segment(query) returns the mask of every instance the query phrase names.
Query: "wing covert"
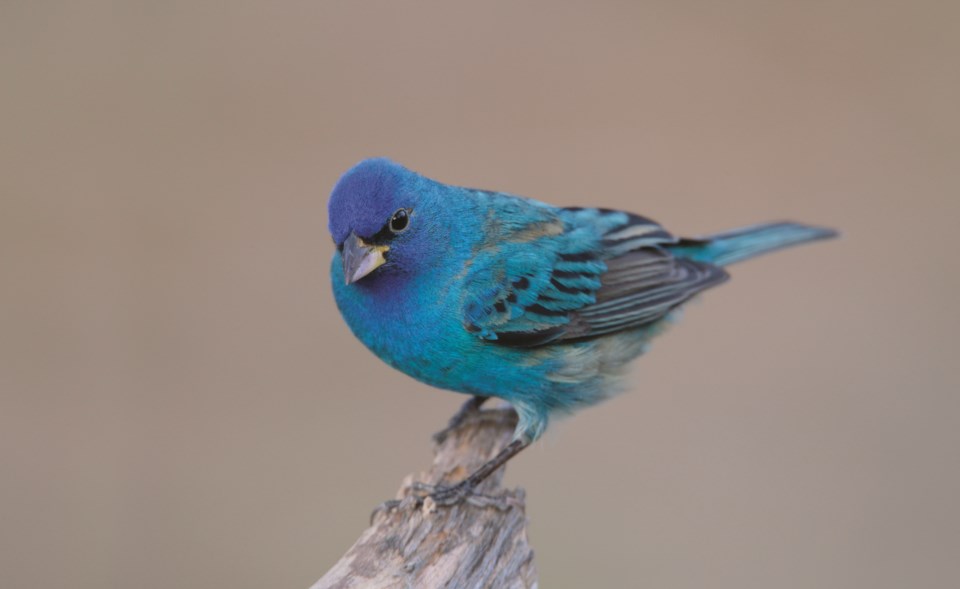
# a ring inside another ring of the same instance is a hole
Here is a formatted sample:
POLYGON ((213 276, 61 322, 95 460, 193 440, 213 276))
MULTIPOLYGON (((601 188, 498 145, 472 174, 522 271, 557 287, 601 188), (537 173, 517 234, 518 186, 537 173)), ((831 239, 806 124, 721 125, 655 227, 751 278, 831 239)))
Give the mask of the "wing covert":
POLYGON ((678 240, 649 219, 611 209, 556 209, 552 218, 525 225, 515 223, 478 251, 466 280, 463 318, 466 329, 484 339, 504 345, 528 347, 594 337, 647 324, 663 317, 673 308, 699 292, 726 279, 726 273, 719 267, 673 256, 661 246, 678 240))

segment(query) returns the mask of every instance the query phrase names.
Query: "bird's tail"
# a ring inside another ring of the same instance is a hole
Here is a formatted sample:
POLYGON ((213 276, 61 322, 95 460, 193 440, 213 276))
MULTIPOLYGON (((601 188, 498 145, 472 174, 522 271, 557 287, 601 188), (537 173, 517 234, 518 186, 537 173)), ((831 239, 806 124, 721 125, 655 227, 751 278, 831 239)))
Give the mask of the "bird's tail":
POLYGON ((724 266, 745 260, 764 253, 812 241, 835 237, 838 233, 831 229, 800 224, 792 222, 775 222, 747 227, 694 239, 682 239, 674 246, 669 247, 672 253, 695 260, 724 266))

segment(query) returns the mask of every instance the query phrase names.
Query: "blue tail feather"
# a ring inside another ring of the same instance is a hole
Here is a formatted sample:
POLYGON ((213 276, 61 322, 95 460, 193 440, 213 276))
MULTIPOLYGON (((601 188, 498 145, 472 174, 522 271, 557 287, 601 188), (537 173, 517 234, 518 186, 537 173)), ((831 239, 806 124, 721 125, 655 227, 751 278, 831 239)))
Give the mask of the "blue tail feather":
POLYGON ((682 257, 723 266, 742 261, 764 253, 812 241, 835 237, 837 232, 827 228, 810 226, 792 222, 776 222, 746 227, 695 239, 682 239, 675 245, 670 247, 671 252, 682 257))

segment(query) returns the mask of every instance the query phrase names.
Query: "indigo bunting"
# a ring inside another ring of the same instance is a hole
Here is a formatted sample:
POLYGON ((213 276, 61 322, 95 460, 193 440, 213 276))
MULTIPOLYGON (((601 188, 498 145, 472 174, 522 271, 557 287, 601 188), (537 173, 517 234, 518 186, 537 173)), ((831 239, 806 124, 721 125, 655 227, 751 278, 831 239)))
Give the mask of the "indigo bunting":
POLYGON ((763 224, 698 238, 677 238, 649 218, 604 208, 557 207, 511 194, 451 186, 429 179, 386 159, 368 159, 348 170, 334 187, 329 202, 329 229, 336 247, 330 271, 336 303, 354 335, 387 364, 429 385, 474 396, 460 413, 477 408, 490 396, 509 401, 519 416, 513 442, 487 464, 455 486, 437 489, 431 496, 441 505, 463 500, 478 482, 543 434, 551 416, 570 413, 605 400, 620 390, 623 370, 667 324, 678 308, 697 294, 727 280, 725 266, 773 250, 836 235, 832 230, 789 222, 763 224))

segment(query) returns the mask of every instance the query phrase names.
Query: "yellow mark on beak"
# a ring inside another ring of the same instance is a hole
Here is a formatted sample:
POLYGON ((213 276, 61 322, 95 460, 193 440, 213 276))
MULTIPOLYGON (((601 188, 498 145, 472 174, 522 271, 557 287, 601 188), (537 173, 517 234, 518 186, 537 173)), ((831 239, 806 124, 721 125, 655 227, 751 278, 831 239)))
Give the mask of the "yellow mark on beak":
POLYGON ((343 245, 342 258, 345 283, 350 284, 359 280, 371 273, 386 262, 385 253, 389 250, 389 246, 385 245, 368 244, 352 232, 343 245))

